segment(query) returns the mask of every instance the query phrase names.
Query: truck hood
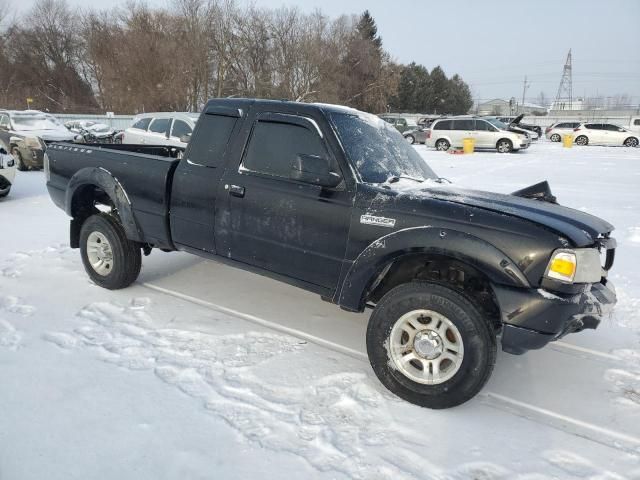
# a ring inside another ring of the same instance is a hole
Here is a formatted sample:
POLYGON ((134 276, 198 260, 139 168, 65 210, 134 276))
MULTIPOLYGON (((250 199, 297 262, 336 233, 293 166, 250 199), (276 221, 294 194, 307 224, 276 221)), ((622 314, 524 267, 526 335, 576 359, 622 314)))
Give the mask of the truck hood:
MULTIPOLYGON (((552 203, 512 195, 465 189, 448 186, 444 187, 436 186, 427 188, 417 188, 413 195, 419 191, 421 196, 426 196, 440 200, 484 209, 534 222, 558 233, 571 240, 576 246, 580 247, 592 245, 598 236, 612 231, 614 227, 607 222, 595 216, 577 210, 552 203)), ((412 194, 403 189, 401 193, 412 194)))

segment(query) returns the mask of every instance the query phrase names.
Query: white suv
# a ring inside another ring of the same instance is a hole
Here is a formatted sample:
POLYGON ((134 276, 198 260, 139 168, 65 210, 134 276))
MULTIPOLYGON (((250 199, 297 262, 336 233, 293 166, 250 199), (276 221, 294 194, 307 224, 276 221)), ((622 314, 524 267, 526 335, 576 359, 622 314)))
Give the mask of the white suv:
POLYGON ((454 117, 435 120, 428 133, 426 142, 427 146, 434 147, 438 150, 445 151, 452 147, 461 147, 464 138, 474 138, 476 149, 495 149, 499 152, 504 153, 529 148, 531 141, 530 137, 525 133, 510 131, 508 126, 496 119, 488 119, 469 117, 454 117))
POLYGON ((178 147, 186 147, 187 143, 184 140, 191 136, 199 115, 196 113, 180 113, 170 112, 168 113, 152 113, 142 114, 135 117, 131 126, 124 131, 123 143, 128 144, 163 145, 178 147))
POLYGON ((586 145, 590 144, 623 146, 636 147, 640 144, 640 134, 614 124, 602 123, 584 123, 573 131, 576 145, 586 145))

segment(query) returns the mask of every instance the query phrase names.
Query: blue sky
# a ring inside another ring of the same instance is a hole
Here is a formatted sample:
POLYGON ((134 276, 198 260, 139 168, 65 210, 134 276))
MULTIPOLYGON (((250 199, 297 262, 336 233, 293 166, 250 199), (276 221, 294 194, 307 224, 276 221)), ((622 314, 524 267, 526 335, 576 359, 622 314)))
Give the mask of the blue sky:
MULTIPOLYGON (((266 7, 297 6, 304 11, 320 9, 331 17, 369 10, 375 18, 385 47, 397 61, 421 63, 430 69, 439 64, 448 74, 459 73, 470 85, 474 96, 479 99, 521 97, 525 74, 530 82, 526 97, 533 101, 542 90, 549 97, 554 97, 559 83, 563 65, 569 48, 573 49, 573 82, 574 96, 612 95, 621 93, 632 94, 634 103, 640 103, 640 0, 488 0, 483 1, 461 0, 434 1, 422 0, 253 0, 254 5, 266 7)), ((95 8, 105 8, 125 4, 125 0, 101 0, 95 8)), ((35 0, 11 0, 25 10, 35 0)), ((74 6, 86 8, 87 0, 67 0, 74 6)), ((147 0, 150 5, 167 6, 168 0, 147 0)))

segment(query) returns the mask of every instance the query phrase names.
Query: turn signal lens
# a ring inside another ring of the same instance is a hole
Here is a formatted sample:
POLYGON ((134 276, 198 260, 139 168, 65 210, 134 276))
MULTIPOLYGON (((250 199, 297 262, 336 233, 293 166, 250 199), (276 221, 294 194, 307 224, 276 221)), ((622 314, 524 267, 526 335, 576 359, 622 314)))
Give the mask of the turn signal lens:
POLYGON ((577 263, 575 254, 570 252, 557 252, 551 259, 548 269, 547 276, 559 280, 567 282, 572 282, 575 275, 577 263))

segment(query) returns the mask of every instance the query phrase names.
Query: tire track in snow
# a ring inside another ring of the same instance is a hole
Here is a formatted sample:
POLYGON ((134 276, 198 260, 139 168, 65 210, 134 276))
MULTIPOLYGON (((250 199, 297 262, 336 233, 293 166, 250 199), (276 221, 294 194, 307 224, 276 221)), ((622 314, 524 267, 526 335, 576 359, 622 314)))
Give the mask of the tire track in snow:
MULTIPOLYGON (((554 411, 530 404, 492 392, 484 392, 480 394, 485 404, 528 420, 622 451, 636 453, 640 453, 640 438, 630 435, 623 434, 592 423, 573 418, 554 411)), ((344 353, 354 358, 368 362, 366 354, 325 339, 310 335, 302 331, 283 326, 271 321, 224 307, 220 305, 148 283, 141 283, 143 287, 193 303, 215 311, 223 312, 237 317, 305 340, 340 353, 344 353)), ((555 350, 564 349, 572 353, 591 356, 601 361, 605 359, 609 361, 624 361, 621 356, 575 346, 564 342, 557 342, 555 350)))

